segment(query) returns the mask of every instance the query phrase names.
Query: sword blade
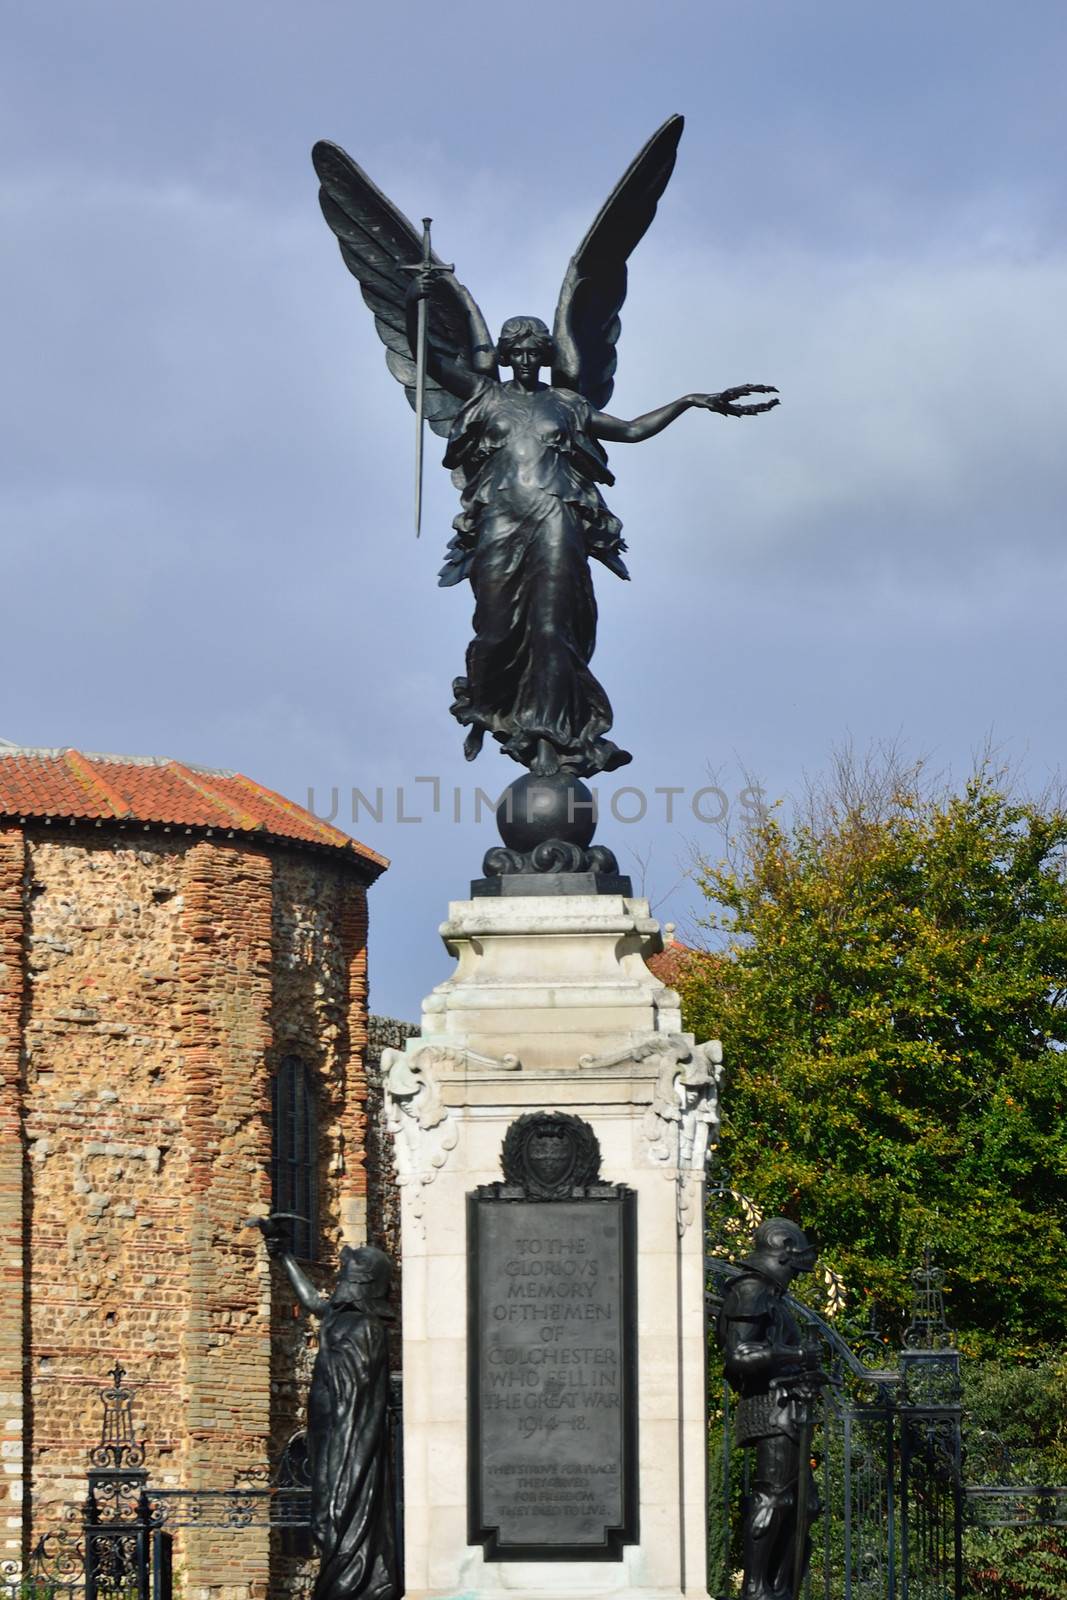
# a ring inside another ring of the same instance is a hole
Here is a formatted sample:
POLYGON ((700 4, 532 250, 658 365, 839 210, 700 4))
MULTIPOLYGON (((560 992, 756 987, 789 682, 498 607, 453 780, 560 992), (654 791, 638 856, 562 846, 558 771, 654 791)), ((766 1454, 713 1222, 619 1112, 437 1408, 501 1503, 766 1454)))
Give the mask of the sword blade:
POLYGON ((800 1425, 798 1440, 798 1468, 796 1502, 796 1522, 792 1584, 792 1600, 801 1600, 807 1539, 807 1519, 811 1469, 810 1461, 813 1432, 813 1423, 810 1418, 800 1425))
POLYGON ((425 389, 425 353, 427 310, 426 300, 419 301, 418 312, 417 335, 416 438, 415 477, 415 530, 417 539, 421 532, 422 486, 423 470, 423 432, 425 389))
MULTIPOLYGON (((420 299, 417 312, 416 373, 416 453, 415 476, 415 525, 416 539, 421 533, 422 486, 423 472, 423 445, 426 369, 426 348, 428 309, 426 299, 420 299)), ((431 218, 423 218, 422 263, 427 266, 433 261, 430 236, 431 218)))

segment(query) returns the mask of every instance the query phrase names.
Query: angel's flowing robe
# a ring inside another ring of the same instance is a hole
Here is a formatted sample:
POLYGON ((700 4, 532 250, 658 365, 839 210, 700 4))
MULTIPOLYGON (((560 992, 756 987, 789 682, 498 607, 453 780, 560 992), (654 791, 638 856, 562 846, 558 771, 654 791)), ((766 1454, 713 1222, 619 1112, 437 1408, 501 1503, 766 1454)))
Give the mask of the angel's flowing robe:
POLYGON ((388 1372, 386 1334, 381 1319, 335 1293, 323 1313, 308 1403, 308 1431, 312 1533, 321 1555, 313 1600, 393 1600, 398 1593, 394 1519, 388 1445, 388 1372))
POLYGON ((602 447, 591 431, 592 406, 577 393, 548 386, 529 393, 514 383, 484 379, 454 419, 444 460, 461 490, 463 508, 440 580, 443 587, 469 578, 475 595, 474 638, 466 653, 466 676, 455 679, 452 712, 470 731, 466 746, 468 758, 475 756, 487 731, 522 765, 532 766, 541 740, 548 741, 566 769, 581 777, 616 768, 632 758, 604 736, 613 722, 608 697, 588 667, 595 645, 597 611, 588 559, 595 556, 623 579, 621 525, 608 509, 596 485, 614 483, 602 447))

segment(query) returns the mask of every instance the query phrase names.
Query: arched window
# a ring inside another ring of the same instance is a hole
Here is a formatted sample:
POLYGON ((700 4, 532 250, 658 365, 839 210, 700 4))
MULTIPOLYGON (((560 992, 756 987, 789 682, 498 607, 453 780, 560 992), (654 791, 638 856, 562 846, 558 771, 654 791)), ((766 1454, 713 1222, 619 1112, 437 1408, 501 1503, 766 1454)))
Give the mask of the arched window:
POLYGON ((296 1214, 307 1221, 290 1222, 295 1256, 305 1260, 315 1260, 317 1256, 317 1134, 314 1093, 308 1068, 299 1057, 285 1056, 272 1082, 272 1211, 296 1214))

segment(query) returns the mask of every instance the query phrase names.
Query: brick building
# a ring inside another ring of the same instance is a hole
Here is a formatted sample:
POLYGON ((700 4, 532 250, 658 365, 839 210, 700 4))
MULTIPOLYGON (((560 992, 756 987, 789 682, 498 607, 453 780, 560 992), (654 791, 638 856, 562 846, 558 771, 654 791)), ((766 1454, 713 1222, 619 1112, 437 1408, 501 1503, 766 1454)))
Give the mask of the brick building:
MULTIPOLYGON (((388 863, 376 853, 248 778, 156 760, 0 747, 0 1466, 0 1557, 14 1558, 84 1494, 86 1455, 99 1430, 101 1381, 117 1358, 138 1388, 137 1422, 148 1437, 150 1478, 161 1486, 230 1488, 238 1476, 265 1478, 298 1418, 309 1361, 308 1328, 245 1219, 274 1206, 306 1215, 299 1251, 331 1272, 339 1244, 366 1238, 365 1107, 367 890, 388 863)), ((266 1534, 189 1532, 177 1553, 188 1594, 264 1594, 271 1576, 266 1534)))

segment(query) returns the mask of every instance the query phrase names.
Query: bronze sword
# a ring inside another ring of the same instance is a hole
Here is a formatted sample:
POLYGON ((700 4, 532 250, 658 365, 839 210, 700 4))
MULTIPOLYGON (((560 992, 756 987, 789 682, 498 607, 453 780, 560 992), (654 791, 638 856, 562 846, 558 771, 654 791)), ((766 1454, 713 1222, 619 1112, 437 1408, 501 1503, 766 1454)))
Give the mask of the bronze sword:
MULTIPOLYGON (((423 426, 424 422, 428 309, 426 298, 420 298, 417 311, 416 374, 416 454, 415 477, 415 529, 417 539, 421 532, 422 484, 423 472, 423 426)), ((418 273, 455 271, 452 264, 433 263, 430 234, 432 218, 423 218, 422 255, 420 262, 405 269, 418 273)))

